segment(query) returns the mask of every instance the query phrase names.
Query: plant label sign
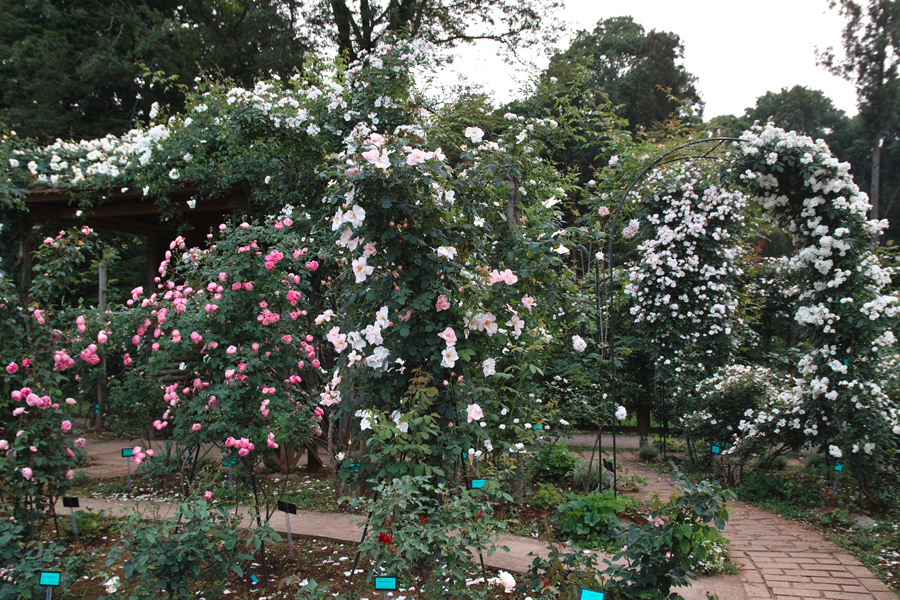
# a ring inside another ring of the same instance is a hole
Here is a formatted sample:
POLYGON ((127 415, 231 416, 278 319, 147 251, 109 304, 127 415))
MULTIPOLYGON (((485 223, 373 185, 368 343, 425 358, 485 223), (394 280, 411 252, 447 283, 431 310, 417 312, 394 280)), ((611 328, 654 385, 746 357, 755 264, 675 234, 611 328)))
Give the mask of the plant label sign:
POLYGON ((297 505, 294 503, 290 503, 279 500, 277 503, 277 507, 279 511, 286 513, 293 514, 297 514, 297 505))
POLYGON ((605 592, 593 590, 582 588, 579 596, 579 600, 606 600, 605 592))
POLYGON ((841 472, 843 469, 844 464, 838 463, 836 464, 835 465, 834 470, 837 472, 841 472))
POLYGON ((396 591, 398 588, 397 577, 376 577, 374 578, 375 588, 376 591, 396 591))
POLYGON ((607 459, 603 459, 603 464, 607 471, 611 472, 615 471, 613 463, 609 460, 607 459))
POLYGON ((536 425, 532 428, 535 430, 543 430, 543 425, 536 425))
POLYGON ((721 455, 722 451, 722 444, 718 443, 714 443, 711 448, 711 453, 715 455, 721 455))
POLYGON ((487 479, 469 479, 469 489, 484 489, 487 479))
POLYGON ((40 576, 39 585, 43 586, 54 587, 59 586, 61 581, 61 572, 53 571, 41 571, 40 576))
POLYGON ((133 448, 124 448, 121 453, 122 457, 132 457, 133 455, 133 448))
POLYGON ((62 499, 63 507, 74 508, 79 508, 79 499, 76 497, 63 497, 62 499))

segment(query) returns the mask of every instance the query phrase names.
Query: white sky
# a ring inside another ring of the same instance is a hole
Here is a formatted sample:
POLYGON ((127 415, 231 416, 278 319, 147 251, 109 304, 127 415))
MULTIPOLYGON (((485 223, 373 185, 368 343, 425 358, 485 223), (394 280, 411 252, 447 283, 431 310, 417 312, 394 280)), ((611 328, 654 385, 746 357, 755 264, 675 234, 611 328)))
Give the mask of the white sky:
MULTIPOLYGON (((766 92, 799 85, 821 90, 841 109, 851 115, 856 113, 856 93, 852 84, 830 74, 816 64, 815 50, 832 46, 840 52, 843 21, 835 10, 828 10, 827 0, 758 0, 739 2, 731 0, 631 0, 622 3, 606 0, 565 0, 566 6, 560 16, 571 33, 581 29, 592 30, 598 21, 609 17, 630 15, 647 30, 670 31, 679 35, 684 46, 684 66, 698 78, 696 85, 705 104, 704 117, 708 119, 721 114, 740 114, 766 92)), ((455 64, 440 76, 445 83, 457 82, 461 72, 469 83, 480 85, 501 103, 515 97, 528 76, 527 71, 514 69, 497 57, 496 44, 486 43, 460 48, 455 64)), ((532 57, 544 68, 548 59, 536 56, 532 57)), ((559 43, 561 48, 568 47, 570 34, 559 43)))

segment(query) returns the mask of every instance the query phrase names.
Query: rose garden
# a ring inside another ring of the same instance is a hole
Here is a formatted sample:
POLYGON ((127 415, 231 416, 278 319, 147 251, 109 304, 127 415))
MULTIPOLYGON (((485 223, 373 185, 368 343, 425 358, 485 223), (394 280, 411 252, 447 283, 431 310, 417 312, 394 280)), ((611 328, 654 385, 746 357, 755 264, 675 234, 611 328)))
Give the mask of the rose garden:
POLYGON ((203 80, 188 91, 184 113, 154 108, 151 124, 118 137, 38 145, 5 129, 0 149, 3 234, 21 237, 22 261, 0 283, 0 597, 147 598, 375 598, 396 577, 395 598, 670 598, 715 576, 740 578, 742 565, 729 550, 731 504, 747 501, 800 522, 847 549, 895 591, 900 589, 900 534, 896 529, 900 424, 894 256, 872 244, 888 223, 868 220, 869 201, 825 143, 761 122, 735 140, 687 123, 669 138, 642 139, 623 130, 612 108, 574 100, 561 82, 536 83, 528 116, 493 110, 480 96, 462 96, 437 107, 417 90, 413 72, 428 65, 426 44, 399 40, 347 65, 322 65, 290 80, 261 80, 252 90, 203 80), (90 220, 124 201, 146 207, 173 232, 156 254, 136 231, 90 220), (284 533, 285 510, 342 515, 356 523, 353 542, 284 533), (518 573, 493 567, 511 535, 539 547, 518 573), (92 445, 121 445, 120 473, 91 477, 92 445), (596 154, 588 174, 558 167, 558 158, 569 151, 596 154), (647 499, 648 478, 670 481, 674 494, 647 499), (37 221, 41 200, 62 197, 64 211, 37 221), (93 510, 87 499, 116 498, 120 510, 93 510), (101 300, 93 295, 100 270, 108 277, 101 300), (764 249, 776 230, 787 241, 774 251, 764 249), (58 586, 41 585, 41 573, 60 573, 58 586), (71 518, 63 498, 82 499, 71 518))

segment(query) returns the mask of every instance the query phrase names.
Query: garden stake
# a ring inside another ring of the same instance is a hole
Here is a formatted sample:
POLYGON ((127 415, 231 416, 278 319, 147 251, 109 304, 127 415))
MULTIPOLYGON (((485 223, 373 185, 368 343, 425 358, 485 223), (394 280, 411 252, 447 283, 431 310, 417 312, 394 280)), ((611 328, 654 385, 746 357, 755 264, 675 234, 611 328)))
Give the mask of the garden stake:
POLYGON ((29 506, 30 522, 30 533, 31 541, 34 542, 34 516, 33 499, 28 499, 27 501, 29 506))
POLYGON ((130 467, 131 461, 129 457, 126 457, 127 473, 127 491, 130 492, 131 490, 131 472, 130 467))
MULTIPOLYGON (((264 541, 261 541, 260 550, 262 572, 263 574, 263 586, 265 589, 268 585, 267 569, 265 557, 265 548, 264 541)), ((256 519, 258 528, 261 528, 261 521, 256 482, 256 476, 254 473, 251 479, 255 503, 256 505, 256 519)))
POLYGON ((291 530, 290 525, 290 514, 287 512, 285 512, 286 524, 288 541, 289 549, 289 555, 291 559, 295 559, 294 549, 291 530))
POLYGON ((233 490, 234 486, 232 476, 232 467, 229 465, 227 468, 227 476, 228 480, 229 488, 233 490))
POLYGON ((70 507, 70 515, 74 534, 76 543, 79 543, 79 536, 77 526, 76 515, 75 517, 74 507, 70 507))

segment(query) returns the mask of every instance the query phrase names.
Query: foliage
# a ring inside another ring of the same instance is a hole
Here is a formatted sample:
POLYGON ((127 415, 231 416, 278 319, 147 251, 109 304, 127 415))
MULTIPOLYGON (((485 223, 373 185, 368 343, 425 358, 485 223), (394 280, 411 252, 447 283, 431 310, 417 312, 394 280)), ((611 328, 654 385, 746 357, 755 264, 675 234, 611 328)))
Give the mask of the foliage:
POLYGON ((900 90, 898 50, 900 21, 900 12, 895 2, 888 0, 869 0, 867 5, 854 0, 831 0, 830 7, 838 6, 840 14, 848 20, 842 34, 843 56, 838 58, 830 47, 818 57, 820 61, 832 74, 840 76, 854 84, 857 90, 857 102, 862 122, 868 135, 863 135, 870 143, 872 168, 870 194, 872 209, 869 216, 876 221, 880 218, 880 167, 881 147, 885 134, 896 125, 900 116, 897 107, 900 90))
POLYGON ((744 224, 745 196, 716 185, 703 166, 689 161, 652 173, 644 184, 649 191, 640 199, 640 217, 630 222, 623 232, 626 237, 637 237, 639 260, 630 270, 630 281, 624 291, 633 301, 631 313, 650 338, 659 394, 669 403, 684 402, 687 391, 708 373, 727 361, 731 353, 733 324, 737 307, 737 299, 733 291, 737 278, 743 273, 737 259, 743 253, 738 237, 744 224))
POLYGON ((65 548, 55 542, 46 542, 27 538, 27 527, 14 518, 3 517, 0 521, 0 565, 0 600, 39 599, 45 595, 45 587, 39 585, 40 572, 50 570, 61 572, 60 586, 56 589, 63 593, 85 573, 87 564, 93 559, 89 552, 84 551, 78 554, 63 555, 65 548))
POLYGON ((529 456, 527 464, 530 476, 535 482, 555 481, 559 482, 568 478, 573 470, 578 459, 569 451, 565 444, 551 444, 539 444, 537 451, 529 456))
POLYGON ((544 509, 556 508, 565 501, 565 496, 559 491, 555 487, 552 483, 541 484, 538 484, 538 490, 531 494, 528 500, 529 504, 535 508, 544 509))
POLYGON ((824 138, 831 147, 834 136, 846 135, 845 130, 850 129, 850 121, 843 111, 834 106, 831 99, 819 90, 813 90, 803 86, 796 85, 791 88, 784 87, 776 92, 770 91, 757 98, 754 106, 747 109, 744 114, 731 125, 728 135, 736 137, 749 128, 756 122, 765 123, 771 121, 785 130, 792 130, 815 139, 824 138))
POLYGON ((491 507, 498 499, 511 499, 501 492, 496 481, 487 481, 484 490, 453 490, 442 484, 436 486, 426 477, 405 476, 373 486, 377 498, 359 500, 355 503, 370 512, 368 520, 369 534, 359 547, 362 556, 372 561, 373 569, 368 576, 368 581, 381 570, 396 576, 408 584, 415 584, 428 598, 468 598, 473 592, 465 583, 476 553, 489 557, 495 550, 501 524, 492 518, 491 507))
POLYGON ((280 537, 267 525, 251 530, 249 536, 238 528, 241 517, 230 515, 224 507, 210 507, 205 500, 190 500, 179 505, 177 514, 160 522, 148 519, 138 512, 130 514, 127 528, 132 534, 125 536, 108 554, 107 567, 122 566, 125 579, 135 585, 130 596, 132 600, 158 598, 164 593, 170 598, 183 598, 191 595, 195 584, 200 584, 204 593, 220 598, 226 576, 232 573, 243 576, 242 563, 252 559, 263 543, 278 541, 280 537))
POLYGON ((639 458, 642 462, 655 462, 659 456, 659 449, 654 446, 650 445, 641 446, 638 450, 638 454, 639 458))
POLYGON ((581 495, 577 495, 558 507, 552 518, 557 534, 565 539, 580 540, 588 540, 606 542, 617 539, 622 533, 618 514, 638 503, 629 496, 622 495, 616 496, 610 491, 598 492, 581 495))
POLYGON ((648 128, 667 119, 681 107, 680 100, 686 100, 690 105, 703 107, 694 84, 696 78, 679 63, 684 53, 679 36, 673 33, 653 30, 648 32, 631 17, 614 17, 599 22, 592 31, 579 31, 568 49, 552 58, 546 75, 565 80, 567 63, 584 57, 590 77, 588 81, 592 89, 607 94, 614 106, 621 106, 619 114, 628 120, 631 129, 648 128))
POLYGON ((792 429, 819 446, 829 445, 832 457, 846 456, 864 494, 873 497, 866 481, 893 455, 900 428, 900 411, 884 390, 883 358, 896 341, 893 331, 899 311, 897 296, 886 293, 891 271, 880 266, 872 250, 871 239, 886 226, 885 222, 866 220, 869 203, 850 178, 848 164, 836 161, 823 143, 769 126, 743 134, 732 176, 747 185, 756 199, 791 236, 798 251, 787 261, 786 268, 800 284, 794 315, 806 343, 797 365, 803 383, 788 396, 782 394, 783 405, 746 415, 737 444, 752 443, 767 431, 777 435, 793 435, 792 429))
POLYGON ((171 83, 188 83, 203 73, 214 73, 249 87, 260 73, 273 73, 286 78, 303 65, 305 55, 312 47, 308 40, 298 35, 284 4, 265 0, 237 3, 222 0, 162 1, 150 3, 110 2, 95 0, 64 4, 43 0, 26 4, 12 0, 5 0, 0 7, 6 18, 0 37, 0 50, 7 58, 0 67, 0 119, 26 137, 59 138, 89 138, 125 132, 136 119, 145 123, 153 102, 183 107, 183 96, 171 83))
POLYGON ((576 598, 580 586, 605 590, 614 599, 675 599, 678 595, 670 590, 674 586, 684 585, 697 576, 690 571, 692 564, 702 564, 722 555, 720 548, 710 543, 729 518, 725 504, 728 494, 705 482, 690 484, 676 471, 679 489, 666 504, 656 499, 646 525, 629 527, 622 537, 623 548, 610 559, 604 559, 605 568, 601 569, 596 556, 576 548, 568 550, 552 548, 548 559, 536 557, 529 571, 530 583, 520 585, 518 591, 539 598, 576 598))

